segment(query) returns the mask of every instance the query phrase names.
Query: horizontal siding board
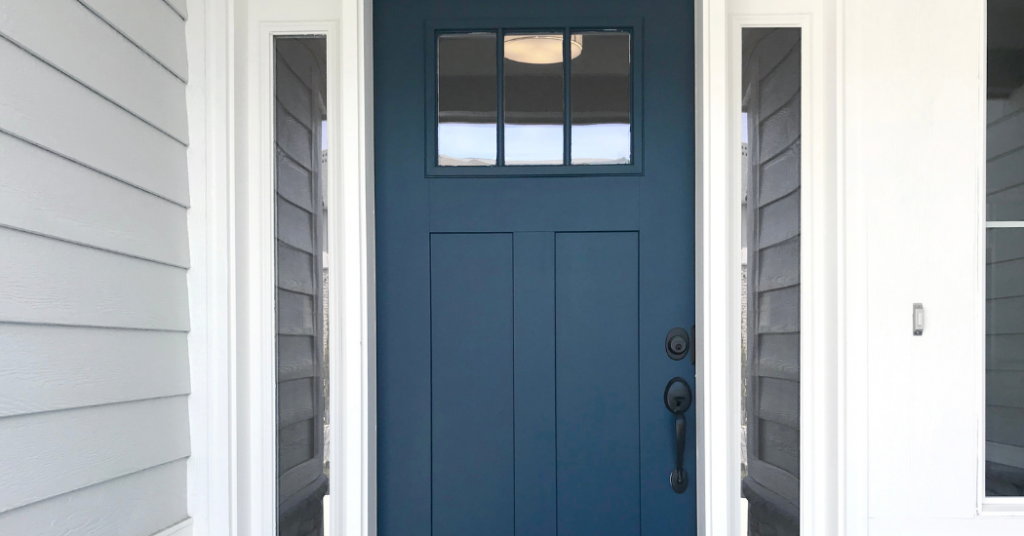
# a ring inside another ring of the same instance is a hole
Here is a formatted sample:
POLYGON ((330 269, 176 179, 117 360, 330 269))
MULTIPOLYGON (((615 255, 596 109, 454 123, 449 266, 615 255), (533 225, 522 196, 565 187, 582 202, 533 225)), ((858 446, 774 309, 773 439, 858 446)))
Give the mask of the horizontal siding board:
POLYGON ((177 13, 163 0, 135 0, 128 2, 121 0, 78 0, 86 5, 140 48, 183 81, 187 80, 188 74, 185 35, 185 23, 177 13))
POLYGON ((793 97, 800 92, 801 84, 801 52, 798 47, 793 47, 781 62, 768 72, 761 71, 762 80, 760 84, 760 106, 759 113, 761 117, 770 116, 783 107, 793 97))
MULTIPOLYGON (((311 89, 315 88, 317 82, 314 78, 314 73, 319 72, 319 67, 316 62, 316 58, 310 50, 301 43, 307 39, 300 39, 285 37, 280 37, 275 40, 277 53, 291 68, 301 82, 311 89)), ((321 90, 321 94, 327 91, 321 90)))
POLYGON ((1000 406, 1018 408, 1024 408, 1024 371, 1002 371, 986 371, 986 403, 991 406, 1000 406))
POLYGON ((743 87, 747 87, 750 82, 749 76, 757 71, 761 79, 772 71, 791 51, 800 42, 800 32, 782 29, 749 29, 744 31, 745 37, 743 41, 744 66, 743 70, 743 87))
MULTIPOLYGON (((187 115, 185 109, 185 83, 157 62, 139 47, 126 39, 114 28, 80 3, 68 0, 5 1, 0 9, 0 33, 101 95, 144 119, 184 144, 188 143, 187 115)), ((119 0, 104 0, 108 3, 122 4, 122 11, 136 12, 145 9, 138 6, 159 0, 134 0, 129 4, 119 0)), ((183 26, 178 45, 184 49, 183 26)), ((26 78, 24 82, 36 84, 34 78, 26 78)), ((153 28, 150 33, 159 33, 161 29, 153 28)))
POLYGON ((792 240, 762 249, 758 253, 760 257, 758 267, 758 290, 765 291, 793 286, 800 283, 800 240, 797 238, 792 240))
POLYGON ((1016 228, 998 228, 996 229, 989 229, 986 234, 987 238, 986 251, 986 262, 990 264, 993 263, 1024 258, 1024 229, 1016 228))
POLYGON ((310 212, 313 210, 312 199, 312 189, 311 172, 287 156, 279 146, 276 150, 277 188, 277 193, 290 202, 310 212))
POLYGON ((133 185, 184 206, 188 205, 188 188, 185 146, 141 121, 133 115, 4 39, 0 39, 0 64, 5 68, 0 80, 0 129, 133 185))
POLYGON ((278 287, 289 291, 312 295, 314 291, 313 281, 314 263, 314 257, 309 253, 286 246, 281 246, 277 248, 278 277, 278 287))
POLYGON ((54 498, 0 514, 0 534, 23 536, 107 536, 111 535, 142 536, 154 534, 187 518, 186 461, 180 460, 65 494, 54 498))
POLYGON ((186 333, 7 324, 0 325, 0 418, 17 415, 188 394, 190 390, 186 333))
POLYGON ((799 476, 800 446, 800 435, 799 430, 767 420, 761 420, 759 424, 758 438, 760 442, 759 451, 759 457, 763 461, 779 468, 794 476, 799 476))
POLYGON ((173 397, 122 404, 117 404, 0 419, 0 482, 0 513, 52 497, 187 457, 189 453, 189 438, 187 397, 173 397))
POLYGON ((0 285, 5 297, 0 302, 0 322, 35 323, 187 331, 189 327, 189 316, 185 270, 51 239, 14 230, 0 228, 0 285))
POLYGON ((758 211, 759 225, 758 245, 762 249, 794 238, 800 235, 800 191, 797 190, 774 202, 763 207, 758 211))
POLYGON ((758 391, 759 403, 758 418, 773 422, 798 430, 801 426, 799 417, 800 411, 799 404, 800 400, 799 393, 800 387, 798 382, 769 378, 760 378, 760 383, 758 391))
POLYGON ((1009 445, 1024 446, 1024 409, 989 405, 986 409, 986 440, 1009 445))
POLYGON ((188 15, 187 10, 187 0, 164 0, 167 4, 170 7, 183 19, 187 19, 188 15))
POLYGON ((986 265, 986 298, 991 299, 1024 296, 1024 273, 1024 259, 1017 259, 986 265))
POLYGON ((760 293, 758 298, 759 302, 757 312, 758 332, 762 334, 769 333, 793 333, 799 331, 800 309, 800 287, 790 287, 788 288, 760 293))
POLYGON ((1024 146, 1009 153, 1004 154, 997 158, 988 161, 986 167, 986 187, 988 194, 1024 183, 1024 146))
POLYGON ((987 314, 986 319, 986 334, 1015 334, 1024 333, 1024 297, 1011 297, 1011 298, 987 300, 986 305, 987 314))
POLYGON ((280 241, 288 245, 310 254, 314 253, 313 246, 313 223, 312 214, 294 205, 279 200, 277 204, 277 236, 280 241))
POLYGON ((1024 333, 1016 334, 986 335, 986 370, 1024 371, 1024 356, 1021 351, 1024 346, 1024 333))
POLYGON ((279 502, 284 502, 293 495, 307 487, 321 475, 323 474, 324 468, 323 461, 317 457, 303 462, 280 475, 278 484, 279 496, 279 502))
POLYGON ((777 29, 772 31, 762 40, 756 44, 755 52, 761 79, 776 68, 791 52, 793 48, 800 44, 800 32, 783 29, 777 29))
POLYGON ((800 142, 798 141, 774 159, 761 166, 760 194, 759 201, 761 206, 767 205, 797 190, 800 186, 800 142))
POLYGON ((275 85, 275 94, 277 105, 283 107, 307 129, 312 129, 311 118, 312 109, 311 94, 309 87, 302 83, 296 75, 288 66, 286 62, 278 55, 275 71, 276 80, 275 85))
POLYGON ((189 264, 188 234, 185 208, 118 181, 14 137, 0 133, 0 224, 66 240, 186 268, 189 264))
POLYGON ((1024 447, 997 443, 990 441, 986 441, 986 460, 989 462, 1011 467, 1024 468, 1024 447))
POLYGON ((1022 111, 1020 99, 993 98, 987 99, 986 108, 987 125, 991 125, 1015 113, 1019 113, 1022 111))
POLYGON ((756 459, 752 459, 748 461, 748 476, 767 488, 773 491, 786 500, 795 505, 799 505, 799 479, 795 476, 775 466, 756 459))
POLYGON ((800 138, 801 116, 801 97, 797 95, 789 101, 771 116, 763 116, 759 134, 761 142, 759 155, 760 163, 763 164, 774 158, 800 138))
POLYGON ((278 146, 290 157, 307 170, 312 170, 312 132, 304 126, 293 116, 281 107, 276 107, 276 139, 278 146))
MULTIPOLYGON (((988 194, 986 199, 987 203, 987 219, 997 221, 1019 221, 1024 220, 1024 185, 1019 185, 999 191, 995 193, 988 194)), ((1018 172, 1024 174, 1024 170, 1018 170, 1018 172)))
POLYGON ((1005 154, 1024 145, 1024 114, 1016 114, 988 127, 987 131, 986 154, 989 159, 1005 154))
POLYGON ((326 70, 326 39, 322 37, 319 37, 300 39, 300 43, 312 53, 317 66, 314 72, 314 77, 318 76, 326 70))
POLYGON ((314 442, 313 421, 309 419, 294 424, 278 431, 278 475, 282 475, 301 464, 314 457, 314 442))
POLYGON ((277 294, 278 328, 278 333, 286 335, 306 335, 311 336, 315 335, 313 307, 313 300, 311 296, 279 290, 277 294))
POLYGON ((762 334, 758 336, 760 345, 758 354, 756 375, 764 377, 768 377, 795 381, 799 381, 800 375, 799 333, 787 333, 783 334, 762 334))
POLYGON ((301 421, 313 418, 314 412, 313 402, 315 378, 302 378, 278 383, 278 406, 279 410, 278 421, 278 429, 284 428, 301 421))
POLYGON ((314 376, 318 372, 315 368, 314 357, 314 338, 310 336, 279 336, 277 348, 278 354, 278 381, 283 382, 299 378, 306 378, 314 376))

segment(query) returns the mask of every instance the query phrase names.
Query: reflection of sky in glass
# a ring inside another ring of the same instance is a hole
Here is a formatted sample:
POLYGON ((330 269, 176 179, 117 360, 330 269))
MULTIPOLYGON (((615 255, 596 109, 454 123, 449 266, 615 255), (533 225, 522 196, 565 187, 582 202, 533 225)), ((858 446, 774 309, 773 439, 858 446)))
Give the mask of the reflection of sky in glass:
POLYGON ((613 161, 617 163, 629 163, 631 155, 630 138, 630 125, 621 123, 611 123, 607 124, 577 125, 572 126, 572 157, 573 163, 584 164, 590 162, 613 161))
MULTIPOLYGON (((561 163, 563 138, 561 125, 518 125, 506 124, 506 162, 548 162, 561 163)), ((628 161, 630 157, 630 124, 598 124, 594 125, 578 125, 573 127, 573 160, 617 160, 628 161)), ((483 158, 494 153, 496 131, 494 124, 442 123, 438 126, 438 153, 451 158, 466 159, 483 158)))
POLYGON ((493 164, 496 148, 496 126, 492 124, 464 123, 439 123, 438 128, 438 154, 446 157, 469 160, 475 159, 490 160, 493 164))
POLYGON ((505 164, 551 164, 558 165, 562 164, 563 146, 563 125, 524 125, 506 124, 505 129, 505 164))

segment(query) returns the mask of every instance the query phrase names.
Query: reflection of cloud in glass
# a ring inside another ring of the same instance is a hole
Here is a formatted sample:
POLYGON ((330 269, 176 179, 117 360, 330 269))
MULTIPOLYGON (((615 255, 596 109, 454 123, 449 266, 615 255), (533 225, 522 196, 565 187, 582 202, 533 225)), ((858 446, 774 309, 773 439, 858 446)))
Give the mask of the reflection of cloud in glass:
MULTIPOLYGON (((471 161, 481 165, 493 165, 493 159, 481 158, 481 155, 492 155, 496 144, 494 124, 443 123, 438 125, 438 141, 439 165, 465 165, 471 161)), ((630 125, 625 124, 574 125, 572 142, 575 163, 628 163, 630 159, 630 125)), ((513 162, 561 165, 562 125, 515 125, 507 124, 505 134, 508 146, 516 149, 506 154, 506 161, 513 162)))
POLYGON ((608 124, 574 125, 572 129, 572 146, 573 164, 626 164, 630 162, 631 155, 630 136, 630 124, 610 123, 608 124))
POLYGON ((563 150, 563 125, 520 125, 506 124, 505 129, 506 150, 505 159, 506 164, 535 165, 561 165, 563 150))
POLYGON ((438 165, 442 166, 475 165, 495 165, 494 156, 496 149, 496 124, 466 123, 439 123, 438 128, 438 165))

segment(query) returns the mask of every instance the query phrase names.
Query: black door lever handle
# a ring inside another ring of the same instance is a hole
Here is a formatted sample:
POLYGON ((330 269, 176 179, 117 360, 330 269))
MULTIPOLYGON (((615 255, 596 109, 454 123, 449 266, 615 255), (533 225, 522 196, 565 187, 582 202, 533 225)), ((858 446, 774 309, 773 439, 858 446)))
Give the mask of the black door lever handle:
POLYGON ((690 407, 692 403, 692 391, 689 385, 684 379, 677 377, 669 381, 665 390, 664 398, 667 409, 675 415, 676 465, 670 476, 671 487, 677 493, 682 494, 688 487, 688 474, 684 468, 686 440, 686 420, 685 413, 690 407))

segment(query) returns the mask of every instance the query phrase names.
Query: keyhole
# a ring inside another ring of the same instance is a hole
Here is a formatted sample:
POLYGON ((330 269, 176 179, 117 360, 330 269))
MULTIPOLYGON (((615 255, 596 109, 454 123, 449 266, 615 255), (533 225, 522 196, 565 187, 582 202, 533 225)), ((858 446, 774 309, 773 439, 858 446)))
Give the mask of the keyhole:
POLYGON ((687 354, 690 346, 689 335, 685 329, 676 327, 670 330, 666 338, 666 351, 669 357, 674 360, 682 360, 687 354))

